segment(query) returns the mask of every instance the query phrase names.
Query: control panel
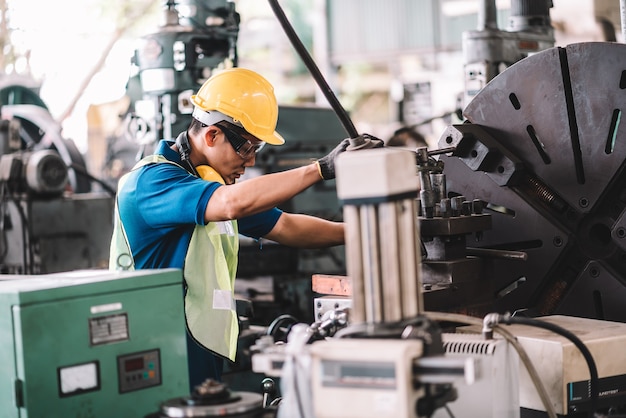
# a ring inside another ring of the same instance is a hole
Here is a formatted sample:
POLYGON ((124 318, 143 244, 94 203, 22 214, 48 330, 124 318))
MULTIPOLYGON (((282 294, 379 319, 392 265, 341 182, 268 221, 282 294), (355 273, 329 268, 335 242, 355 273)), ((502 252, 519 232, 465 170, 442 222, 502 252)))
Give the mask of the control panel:
POLYGON ((119 356, 117 358, 119 383, 119 392, 124 393, 159 385, 161 384, 160 359, 160 354, 158 349, 119 356))

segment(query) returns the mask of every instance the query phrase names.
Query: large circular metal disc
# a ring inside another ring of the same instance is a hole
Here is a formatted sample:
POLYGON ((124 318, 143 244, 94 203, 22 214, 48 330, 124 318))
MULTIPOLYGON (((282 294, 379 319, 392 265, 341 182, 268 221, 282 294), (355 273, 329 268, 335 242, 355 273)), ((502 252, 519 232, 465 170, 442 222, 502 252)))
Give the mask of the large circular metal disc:
POLYGON ((623 113, 626 109, 626 44, 590 42, 549 49, 523 59, 510 67, 488 83, 465 108, 464 115, 478 133, 470 140, 482 145, 465 155, 442 156, 450 192, 464 195, 469 199, 482 199, 498 210, 493 212, 493 228, 484 233, 481 241, 467 244, 479 247, 524 251, 528 253, 527 261, 494 260, 489 264, 497 292, 495 308, 501 311, 535 307, 540 314, 558 313, 626 321, 626 221, 626 179, 624 162, 626 158, 626 120, 623 113), (493 181, 510 167, 517 172, 510 182, 493 181), (477 158, 505 161, 512 164, 480 164, 477 158), (476 149, 486 150, 488 157, 479 153, 476 149))
POLYGON ((505 147, 523 160, 526 167, 577 210, 583 212, 590 212, 608 184, 622 166, 626 152, 626 123, 620 123, 626 102, 626 45, 614 43, 581 43, 562 48, 552 48, 518 62, 490 82, 470 103, 463 113, 471 123, 483 126, 505 147))
POLYGON ((262 402, 263 398, 261 394, 250 392, 234 392, 233 394, 237 400, 233 402, 228 402, 212 405, 186 405, 181 398, 177 398, 169 400, 162 404, 161 411, 166 417, 222 417, 235 416, 244 418, 250 413, 250 418, 255 417, 254 413, 259 413, 262 409, 262 402))

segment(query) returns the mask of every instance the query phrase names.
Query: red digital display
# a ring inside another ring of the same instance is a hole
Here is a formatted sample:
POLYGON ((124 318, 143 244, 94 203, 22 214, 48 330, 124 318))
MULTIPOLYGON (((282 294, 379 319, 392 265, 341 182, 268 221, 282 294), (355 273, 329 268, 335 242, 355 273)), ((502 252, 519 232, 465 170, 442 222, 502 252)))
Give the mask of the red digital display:
POLYGON ((138 358, 133 358, 125 361, 124 366, 126 372, 130 372, 144 369, 144 361, 143 357, 136 357, 138 358))

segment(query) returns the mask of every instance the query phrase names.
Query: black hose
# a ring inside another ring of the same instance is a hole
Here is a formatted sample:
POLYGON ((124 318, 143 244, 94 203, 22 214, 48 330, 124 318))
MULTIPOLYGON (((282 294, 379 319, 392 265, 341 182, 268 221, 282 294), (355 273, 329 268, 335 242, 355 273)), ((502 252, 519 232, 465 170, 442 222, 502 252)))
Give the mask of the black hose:
POLYGON ((298 322, 297 318, 291 315, 287 314, 283 314, 274 319, 270 324, 267 329, 266 334, 271 336, 276 337, 276 331, 280 329, 280 326, 286 323, 290 326, 298 322))
POLYGON ((284 30, 287 36, 305 64, 341 122, 348 134, 350 138, 357 138, 359 135, 354 125, 343 107, 330 87, 325 80, 319 69, 292 27, 277 0, 269 0, 270 5, 284 30))
POLYGON ((102 186, 102 188, 112 196, 116 196, 116 190, 112 188, 109 184, 102 180, 97 178, 90 174, 88 172, 83 166, 73 163, 71 163, 68 167, 74 170, 78 174, 83 176, 90 180, 95 182, 102 186))
POLYGON ((533 318, 521 317, 506 315, 501 315, 501 322, 507 324, 518 324, 534 326, 548 330, 560 335, 568 339, 579 349, 587 364, 590 375, 590 388, 589 386, 591 410, 589 414, 590 418, 595 416, 598 400, 598 374, 596 365, 592 355, 586 346, 576 335, 565 329, 555 324, 533 318))

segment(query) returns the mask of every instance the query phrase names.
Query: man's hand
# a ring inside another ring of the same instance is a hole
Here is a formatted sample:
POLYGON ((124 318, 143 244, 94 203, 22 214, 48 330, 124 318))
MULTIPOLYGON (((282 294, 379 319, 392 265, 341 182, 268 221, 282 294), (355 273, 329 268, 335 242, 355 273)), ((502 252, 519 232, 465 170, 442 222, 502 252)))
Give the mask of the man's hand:
POLYGON ((353 149, 355 150, 369 148, 378 148, 384 146, 384 142, 381 140, 369 134, 363 134, 358 137, 353 139, 347 138, 343 140, 330 152, 325 156, 316 161, 320 175, 325 180, 330 180, 335 178, 335 162, 338 155, 346 151, 352 151, 351 147, 354 143, 359 144, 353 149))
POLYGON ((334 149, 325 156, 317 160, 318 167, 320 175, 324 180, 330 180, 335 178, 335 160, 338 155, 346 151, 346 150, 350 144, 350 139, 346 138, 341 141, 334 149))
POLYGON ((353 151, 361 149, 378 148, 384 147, 384 141, 378 138, 366 133, 360 135, 356 138, 350 140, 351 143, 347 150, 348 151, 353 151))

